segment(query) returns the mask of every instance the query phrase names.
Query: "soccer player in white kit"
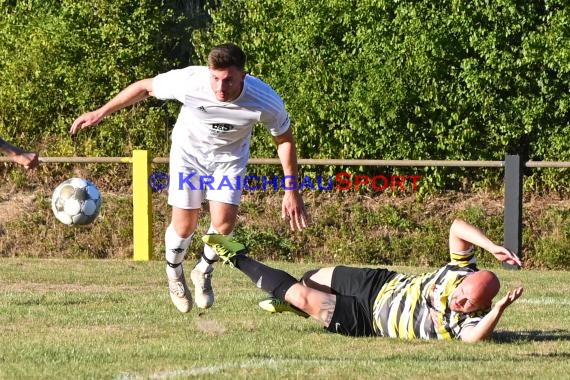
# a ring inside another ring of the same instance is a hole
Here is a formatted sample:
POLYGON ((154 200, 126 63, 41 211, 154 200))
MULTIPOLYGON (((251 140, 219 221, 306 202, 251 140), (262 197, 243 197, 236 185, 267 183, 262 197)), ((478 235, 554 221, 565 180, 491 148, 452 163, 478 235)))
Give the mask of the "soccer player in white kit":
MULTIPOLYGON (((289 117, 281 98, 267 83, 245 72, 246 55, 238 46, 228 43, 216 46, 209 53, 207 66, 193 66, 171 71, 133 83, 100 108, 82 115, 73 122, 70 132, 73 136, 81 129, 97 124, 107 115, 152 96, 161 99, 174 99, 183 104, 172 133, 172 143, 170 153, 170 180, 168 202, 172 207, 171 222, 165 233, 166 261, 166 271, 171 299, 180 312, 189 312, 193 306, 192 297, 186 283, 182 263, 198 223, 202 200, 208 199, 211 223, 208 233, 232 234, 237 217, 237 213, 243 187, 238 185, 243 179, 249 155, 250 140, 253 128, 257 123, 263 124, 274 138, 283 171, 285 193, 282 204, 282 217, 289 220, 292 231, 304 229, 308 223, 308 216, 301 196, 294 182, 298 175, 296 149, 289 117)), ((199 308, 209 308, 215 299, 211 283, 213 264, 218 258, 215 252, 206 245, 202 257, 191 272, 191 279, 195 288, 194 300, 199 308)))

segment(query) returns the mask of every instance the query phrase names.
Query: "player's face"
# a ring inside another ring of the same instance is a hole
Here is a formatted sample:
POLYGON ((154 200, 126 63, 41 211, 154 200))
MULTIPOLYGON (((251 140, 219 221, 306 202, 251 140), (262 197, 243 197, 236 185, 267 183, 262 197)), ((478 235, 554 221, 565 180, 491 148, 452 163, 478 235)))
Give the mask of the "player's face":
POLYGON ((210 83, 212 90, 213 90, 217 100, 224 102, 228 102, 234 100, 240 95, 243 88, 245 73, 241 70, 234 66, 223 69, 216 69, 210 68, 210 83))
POLYGON ((450 309, 456 312, 467 313, 475 312, 475 311, 488 309, 491 306, 487 300, 480 300, 475 298, 470 290, 470 286, 467 286, 462 282, 455 290, 450 298, 448 302, 450 309))

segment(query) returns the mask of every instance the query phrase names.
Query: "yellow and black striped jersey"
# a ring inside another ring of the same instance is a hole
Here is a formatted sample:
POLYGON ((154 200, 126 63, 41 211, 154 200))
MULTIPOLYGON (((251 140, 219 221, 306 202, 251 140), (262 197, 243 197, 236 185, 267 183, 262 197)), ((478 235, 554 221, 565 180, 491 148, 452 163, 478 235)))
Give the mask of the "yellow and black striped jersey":
POLYGON ((390 281, 384 285, 376 298, 373 308, 373 321, 375 331, 378 335, 408 339, 416 338, 431 339, 446 339, 459 338, 463 327, 476 325, 489 310, 469 314, 454 312, 449 308, 448 301, 455 289, 467 274, 477 271, 475 256, 472 249, 467 252, 451 253, 451 261, 445 266, 436 271, 419 275, 398 274, 390 281))

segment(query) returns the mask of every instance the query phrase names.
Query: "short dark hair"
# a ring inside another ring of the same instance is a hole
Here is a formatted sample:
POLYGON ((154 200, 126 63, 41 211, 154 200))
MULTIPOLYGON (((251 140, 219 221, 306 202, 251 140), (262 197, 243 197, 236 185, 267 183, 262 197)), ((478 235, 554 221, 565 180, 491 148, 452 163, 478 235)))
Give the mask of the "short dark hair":
POLYGON ((225 69, 234 66, 243 71, 245 67, 246 60, 246 56, 242 49, 236 45, 231 43, 224 43, 216 46, 212 48, 208 56, 208 67, 214 69, 225 69))

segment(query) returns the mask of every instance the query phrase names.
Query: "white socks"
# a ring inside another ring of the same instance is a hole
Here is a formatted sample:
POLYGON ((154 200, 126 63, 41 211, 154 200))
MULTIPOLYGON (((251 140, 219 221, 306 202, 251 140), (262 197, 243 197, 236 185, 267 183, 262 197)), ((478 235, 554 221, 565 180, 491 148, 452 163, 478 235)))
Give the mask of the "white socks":
POLYGON ((167 262, 166 271, 168 278, 174 279, 179 277, 182 273, 182 267, 180 264, 183 262, 187 249, 191 242, 193 234, 191 234, 185 238, 179 237, 171 223, 166 230, 165 237, 165 245, 166 249, 165 258, 167 262))

